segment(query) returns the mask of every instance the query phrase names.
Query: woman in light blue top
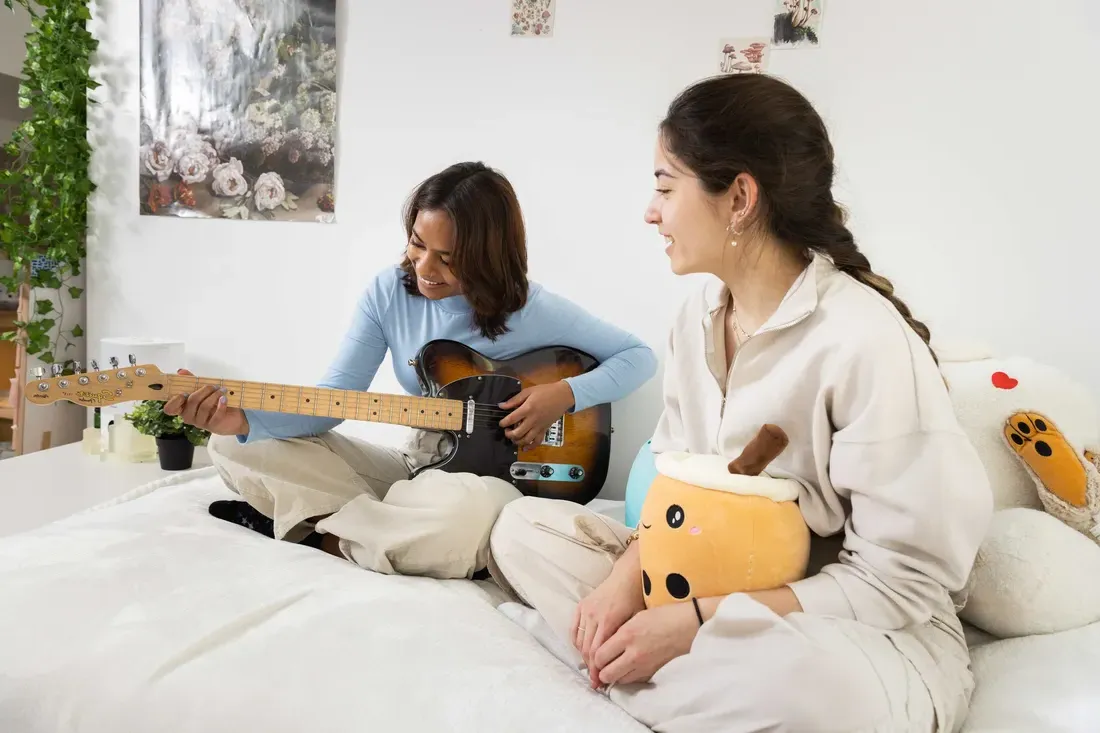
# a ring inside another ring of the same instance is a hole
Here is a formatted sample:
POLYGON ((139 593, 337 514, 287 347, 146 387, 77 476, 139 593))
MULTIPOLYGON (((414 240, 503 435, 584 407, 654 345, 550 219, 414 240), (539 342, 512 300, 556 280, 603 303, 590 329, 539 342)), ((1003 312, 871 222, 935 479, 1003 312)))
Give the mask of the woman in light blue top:
MULTIPOLYGON (((358 391, 368 390, 388 350, 401 388, 418 397, 422 391, 411 361, 428 341, 453 339, 493 359, 507 359, 544 346, 567 346, 586 353, 601 363, 590 372, 525 389, 502 405, 504 434, 521 447, 536 443, 563 414, 622 399, 655 375, 657 362, 653 351, 638 338, 528 280, 525 228, 519 204, 511 185, 501 174, 479 163, 460 163, 427 179, 414 191, 405 208, 406 252, 400 264, 380 271, 360 298, 350 327, 319 386, 358 391)), ((216 502, 210 512, 271 536, 322 544, 320 518, 329 517, 364 492, 383 502, 390 486, 436 460, 444 449, 438 433, 419 433, 401 450, 349 440, 331 432, 340 419, 245 410, 228 406, 224 392, 206 386, 192 394, 172 396, 164 410, 214 434, 209 450, 223 477, 247 502, 216 502)), ((347 556, 354 555, 329 536, 324 549, 347 556)))

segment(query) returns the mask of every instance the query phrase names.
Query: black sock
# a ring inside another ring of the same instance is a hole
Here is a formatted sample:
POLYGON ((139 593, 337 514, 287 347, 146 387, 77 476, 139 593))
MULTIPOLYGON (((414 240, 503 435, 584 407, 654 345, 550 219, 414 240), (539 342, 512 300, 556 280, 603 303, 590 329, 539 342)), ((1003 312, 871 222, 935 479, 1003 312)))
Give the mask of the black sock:
POLYGON ((233 523, 254 531, 269 538, 274 538, 274 522, 255 509, 245 501, 235 500, 220 500, 212 503, 209 507, 209 513, 216 518, 233 523))
MULTIPOLYGON (((270 538, 274 538, 274 525, 273 520, 269 519, 246 502, 238 500, 220 500, 212 503, 209 508, 209 513, 215 517, 244 527, 270 538)), ((316 532, 312 532, 298 544, 321 549, 322 535, 316 532)))
POLYGON ((322 550, 322 545, 323 535, 316 532, 312 532, 300 542, 298 544, 314 548, 315 549, 322 550))

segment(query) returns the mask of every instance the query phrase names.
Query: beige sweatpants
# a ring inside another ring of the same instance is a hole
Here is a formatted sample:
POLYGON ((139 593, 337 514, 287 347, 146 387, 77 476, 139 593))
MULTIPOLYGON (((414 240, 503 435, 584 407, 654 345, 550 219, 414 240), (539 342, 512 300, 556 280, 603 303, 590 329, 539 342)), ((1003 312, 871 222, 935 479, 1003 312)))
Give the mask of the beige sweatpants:
MULTIPOLYGON (((793 733, 956 732, 964 721, 973 684, 962 628, 952 608, 928 625, 906 631, 884 632, 854 621, 799 613, 781 617, 744 594, 733 594, 723 601, 714 617, 700 628, 689 653, 665 664, 648 683, 611 686, 608 697, 654 731, 693 733, 748 733, 786 731, 793 733)), ((490 570, 501 586, 540 613, 557 636, 568 644, 575 605, 607 577, 631 530, 617 522, 569 502, 525 497, 509 504, 501 513, 491 535, 490 570)))
POLYGON ((330 431, 320 436, 242 444, 234 437, 213 436, 208 446, 209 456, 228 487, 275 523, 275 538, 298 541, 314 530, 341 538, 340 549, 346 558, 367 569, 386 574, 415 575, 438 578, 467 578, 487 566, 489 533, 502 507, 522 495, 513 485, 496 478, 429 470, 410 478, 414 468, 431 463, 443 446, 435 433, 416 433, 405 450, 374 445, 330 431))

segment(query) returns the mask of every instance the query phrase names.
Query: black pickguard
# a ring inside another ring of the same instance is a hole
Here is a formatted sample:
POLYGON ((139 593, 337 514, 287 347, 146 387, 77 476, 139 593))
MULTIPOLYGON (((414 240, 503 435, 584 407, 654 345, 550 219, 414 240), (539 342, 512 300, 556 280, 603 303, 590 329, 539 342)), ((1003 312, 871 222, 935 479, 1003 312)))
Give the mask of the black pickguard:
POLYGON ((426 470, 438 469, 450 472, 467 472, 482 476, 492 476, 513 484, 510 468, 518 456, 517 446, 505 436, 504 429, 498 424, 504 413, 492 407, 511 398, 522 389, 520 381, 512 377, 500 375, 487 375, 461 378, 444 386, 435 397, 463 401, 465 411, 467 401, 472 399, 475 404, 475 429, 469 435, 464 431, 448 431, 452 450, 435 463, 416 470, 414 476, 426 470))

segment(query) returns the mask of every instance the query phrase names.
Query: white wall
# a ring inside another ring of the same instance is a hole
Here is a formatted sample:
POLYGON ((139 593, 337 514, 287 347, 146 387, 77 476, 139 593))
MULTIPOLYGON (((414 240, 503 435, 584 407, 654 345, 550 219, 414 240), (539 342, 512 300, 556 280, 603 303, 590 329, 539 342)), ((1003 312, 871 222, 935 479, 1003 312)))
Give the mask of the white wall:
MULTIPOLYGON (((560 0, 554 39, 510 39, 505 0, 343 2, 336 226, 141 218, 137 207, 138 17, 131 0, 98 0, 96 33, 104 45, 105 104, 94 116, 95 171, 100 187, 93 206, 89 272, 89 334, 159 336, 186 339, 192 368, 207 374, 308 383, 321 373, 366 279, 401 252, 400 204, 417 180, 454 161, 476 157, 502 169, 517 187, 527 214, 534 277, 662 348, 671 313, 688 284, 669 275, 659 239, 641 220, 651 189, 654 128, 669 100, 681 87, 714 71, 719 37, 768 32, 771 0, 683 0, 677 9, 662 0, 560 0)), ((1094 89, 1098 13, 1094 4, 1005 1, 990 13, 987 3, 929 0, 902 9, 880 0, 829 0, 820 49, 775 53, 770 70, 794 83, 813 99, 831 126, 840 164, 839 196, 852 210, 852 224, 868 255, 939 336, 979 337, 1002 350, 1032 354, 1065 369, 1100 392, 1100 358, 1089 334, 1096 332, 1100 256, 1093 219, 1096 185, 1095 103, 1084 90, 1094 89)), ((659 411, 659 378, 617 408, 615 460, 607 494, 619 494, 634 451, 650 432, 659 411)), ((376 387, 397 388, 387 372, 376 387)))

